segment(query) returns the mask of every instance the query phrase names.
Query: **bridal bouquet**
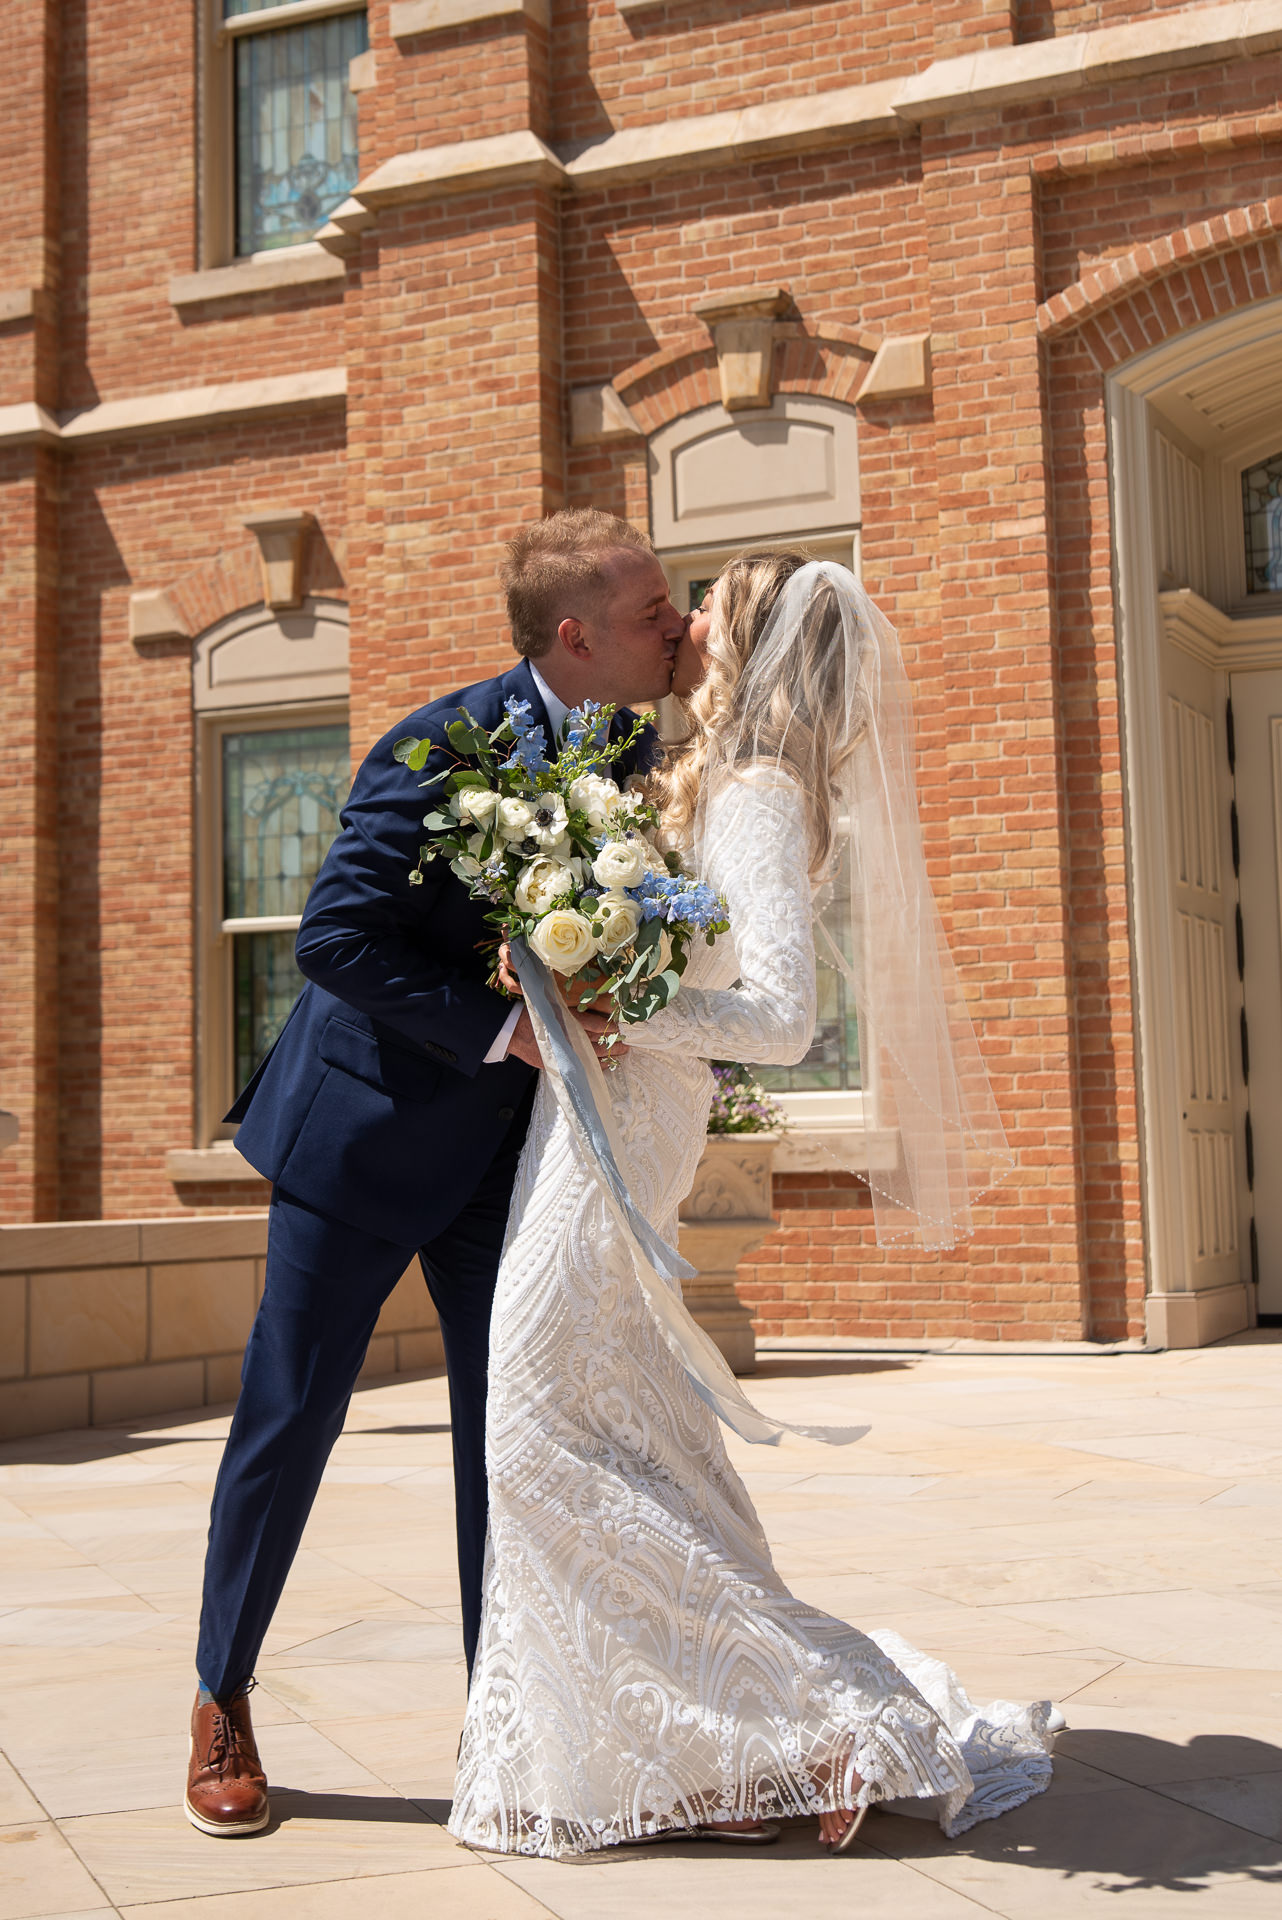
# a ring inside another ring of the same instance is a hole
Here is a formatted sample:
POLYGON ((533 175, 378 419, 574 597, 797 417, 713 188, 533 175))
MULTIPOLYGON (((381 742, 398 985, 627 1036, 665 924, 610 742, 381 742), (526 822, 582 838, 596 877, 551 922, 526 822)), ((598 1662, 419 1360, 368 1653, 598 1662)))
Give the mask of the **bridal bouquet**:
MULTIPOLYGON (((490 732, 463 709, 445 731, 456 764, 422 785, 442 788, 437 803, 422 822, 430 835, 408 879, 421 885, 426 864, 443 857, 473 895, 491 904, 485 920, 496 929, 495 944, 518 936, 550 968, 572 983, 582 1005, 607 996, 623 1024, 645 1020, 675 995, 696 933, 711 944, 729 925, 723 899, 684 870, 679 857, 656 846, 657 810, 639 794, 621 789, 608 770, 644 731, 642 721, 617 740, 608 738, 615 707, 588 702, 568 716, 553 758, 543 729, 531 720, 529 703, 508 698, 504 720, 490 732)), ((393 746, 396 759, 418 773, 434 750, 431 740, 405 737, 393 746)))

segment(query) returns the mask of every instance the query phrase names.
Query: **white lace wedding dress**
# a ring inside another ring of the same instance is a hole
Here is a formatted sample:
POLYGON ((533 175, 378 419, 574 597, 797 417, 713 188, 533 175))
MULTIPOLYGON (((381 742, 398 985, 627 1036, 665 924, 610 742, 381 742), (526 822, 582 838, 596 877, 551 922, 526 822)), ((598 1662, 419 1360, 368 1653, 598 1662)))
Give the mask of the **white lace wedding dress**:
MULTIPOLYGON (((1050 1775, 1045 1708, 996 1703, 977 1713, 947 1668, 886 1631, 862 1632, 794 1599, 776 1573, 759 1520, 725 1452, 720 1426, 664 1340, 637 1284, 631 1257, 545 1080, 540 1089, 520 1169, 493 1313, 488 1422, 490 1533, 482 1632, 463 1732, 450 1831, 475 1847, 548 1856, 589 1851, 677 1828, 881 1802, 936 1817, 950 1836, 1045 1789, 1050 1775)), ((713 1058, 795 1063, 809 1046, 815 1019, 814 953, 804 817, 796 788, 778 776, 732 789, 718 804, 704 843, 703 874, 729 901, 734 938, 696 947, 677 1001, 629 1036, 630 1053, 601 1083, 612 1102, 629 1184, 642 1213, 675 1245, 678 1203, 690 1188, 704 1143, 713 1058)))

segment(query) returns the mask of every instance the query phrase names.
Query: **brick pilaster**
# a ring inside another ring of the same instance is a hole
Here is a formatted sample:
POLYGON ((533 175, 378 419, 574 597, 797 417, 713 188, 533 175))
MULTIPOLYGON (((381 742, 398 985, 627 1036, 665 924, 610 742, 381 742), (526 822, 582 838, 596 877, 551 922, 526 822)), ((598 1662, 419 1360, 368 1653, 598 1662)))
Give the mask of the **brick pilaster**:
MULTIPOLYGON (((17 1145, 0 1154, 0 1218, 10 1225, 57 1217, 58 1040, 58 736, 56 650, 56 476, 52 454, 36 450, 11 454, 0 468, 0 568, 3 573, 5 616, 0 626, 0 673, 5 751, 0 758, 0 923, 7 929, 0 945, 0 1106, 17 1114, 22 1132, 17 1145)), ((97 854, 91 838, 77 856, 91 862, 97 854)))
POLYGON ((1020 1169, 970 1260, 970 1310, 974 1334, 999 1336, 1005 1324, 1040 1322, 1056 1337, 1084 1335, 1073 1036, 1068 989, 1068 858, 1062 813, 1054 616, 1048 551, 1049 453, 1037 311, 1037 207, 1026 164, 964 132, 941 129, 923 140, 924 195, 928 213, 939 512, 940 619, 946 690, 946 792, 928 797, 928 815, 948 846, 950 932, 983 1019, 983 1040, 1020 1169))
POLYGON ((558 231, 555 201, 545 188, 526 186, 386 212, 365 240, 359 315, 353 322, 348 411, 353 753, 358 757, 388 724, 426 699, 512 663, 496 576, 503 541, 518 522, 555 510, 564 498, 558 231))
MULTIPOLYGON (((0 697, 5 751, 0 758, 0 923, 7 929, 0 947, 0 1105, 19 1114, 19 1143, 0 1155, 0 1219, 17 1222, 56 1217, 58 1196, 57 669, 57 469, 52 452, 32 445, 0 456, 0 575, 4 582, 4 618, 0 625, 0 697)), ((28 311, 0 329, 0 405, 57 404, 56 301, 59 252, 58 181, 59 8, 54 0, 37 1, 0 14, 0 60, 5 71, 23 75, 23 87, 8 90, 0 138, 0 195, 6 207, 5 287, 27 298, 28 311)))

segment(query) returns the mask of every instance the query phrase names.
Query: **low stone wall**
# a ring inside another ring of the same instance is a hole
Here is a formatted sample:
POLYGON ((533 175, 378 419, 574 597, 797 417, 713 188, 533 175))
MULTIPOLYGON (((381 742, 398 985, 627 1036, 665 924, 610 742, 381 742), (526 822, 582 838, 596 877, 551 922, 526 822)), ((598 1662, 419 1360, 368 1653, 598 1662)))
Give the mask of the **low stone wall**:
MULTIPOLYGON (((0 1228, 0 1438, 89 1426, 236 1399, 241 1357, 262 1289, 267 1223, 267 1213, 142 1221, 93 1221, 0 1228)), ((361 1377, 393 1374, 442 1364, 443 1353, 436 1316, 416 1261, 384 1305, 361 1377)))

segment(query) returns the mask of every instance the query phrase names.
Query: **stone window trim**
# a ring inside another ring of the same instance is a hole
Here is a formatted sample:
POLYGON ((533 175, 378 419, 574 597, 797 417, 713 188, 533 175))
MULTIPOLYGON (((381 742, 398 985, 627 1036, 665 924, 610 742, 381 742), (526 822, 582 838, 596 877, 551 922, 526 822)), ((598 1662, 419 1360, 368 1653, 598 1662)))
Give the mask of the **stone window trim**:
POLYGON ((853 407, 819 396, 781 392, 766 406, 731 412, 721 405, 704 406, 668 422, 648 438, 651 535, 660 554, 681 553, 693 547, 735 549, 755 540, 830 538, 861 525, 857 416, 853 407), (751 458, 725 462, 717 449, 741 446, 746 439, 751 458), (775 498, 743 492, 777 475, 775 498))
POLYGON ((241 257, 226 264, 171 277, 168 288, 169 303, 176 308, 236 300, 264 292, 347 281, 344 261, 313 239, 292 247, 283 247, 241 257))
POLYGON ((408 40, 483 22, 530 19, 546 30, 550 27, 550 0, 393 0, 389 16, 390 37, 395 41, 408 40))
POLYGON ((234 51, 236 41, 250 34, 267 32, 347 13, 367 11, 369 0, 287 0, 286 4, 224 18, 224 0, 198 0, 198 130, 197 272, 175 277, 170 284, 170 302, 179 307, 199 301, 232 298, 281 286, 293 287, 345 277, 343 262, 311 243, 272 251, 298 256, 315 251, 326 267, 301 266, 298 258, 274 271, 271 260, 264 254, 235 257, 234 51), (219 268, 244 276, 236 281, 215 282, 209 290, 196 290, 194 285, 219 268))
POLYGON ((225 734, 344 724, 348 718, 347 609, 345 602, 317 595, 291 610, 275 611, 262 603, 220 619, 193 643, 193 704, 196 729, 193 806, 196 874, 195 957, 195 1065, 194 1138, 166 1155, 167 1172, 176 1184, 211 1181, 243 1182, 259 1178, 233 1149, 234 1131, 222 1118, 235 1095, 231 1027, 231 949, 222 919, 222 739, 225 734))

